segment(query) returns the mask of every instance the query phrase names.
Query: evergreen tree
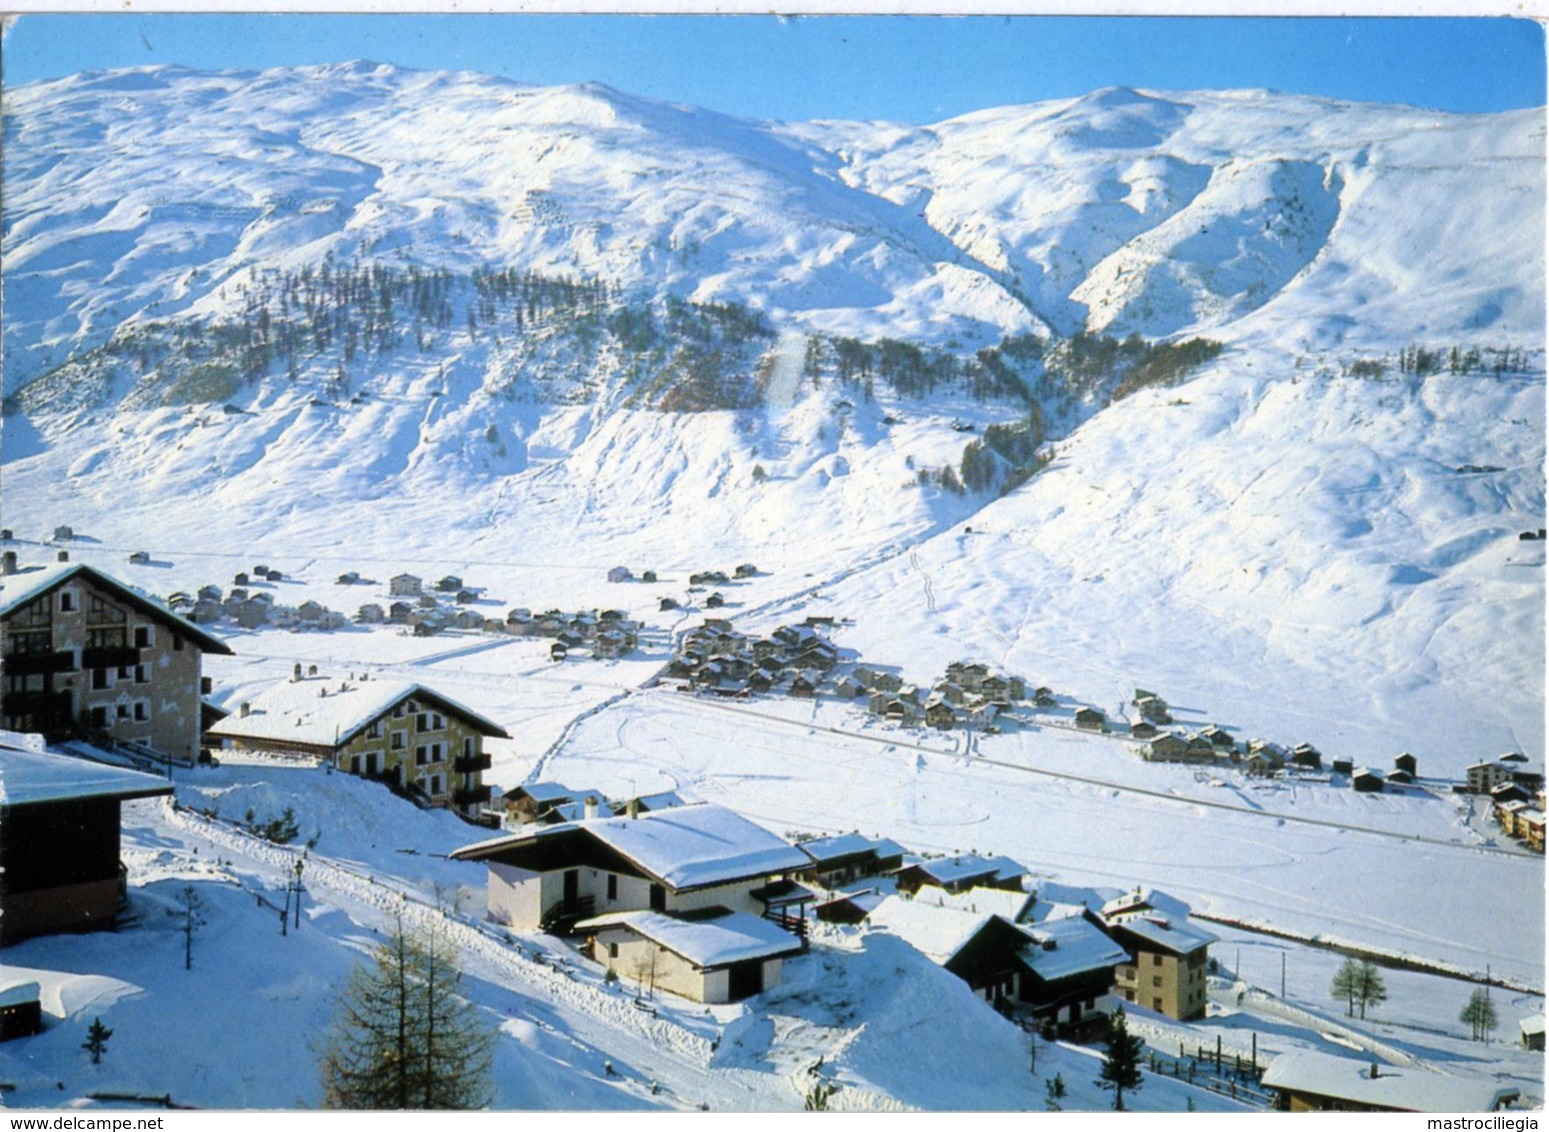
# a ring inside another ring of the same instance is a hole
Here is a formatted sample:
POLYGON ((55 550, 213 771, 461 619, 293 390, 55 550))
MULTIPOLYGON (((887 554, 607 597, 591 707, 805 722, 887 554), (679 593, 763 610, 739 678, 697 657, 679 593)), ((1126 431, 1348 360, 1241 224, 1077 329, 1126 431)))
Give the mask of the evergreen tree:
POLYGON ((1054 1078, 1045 1080, 1046 1092, 1045 1106, 1047 1111, 1062 1111, 1062 1102, 1068 1092, 1061 1075, 1057 1073, 1054 1078))
POLYGON ((336 1109, 477 1109, 488 1105, 493 1034, 482 1026, 469 1003, 457 995, 462 975, 455 965, 456 950, 440 926, 409 932, 401 924, 375 952, 370 963, 357 966, 339 999, 334 1025, 320 1055, 325 1107, 336 1109))
POLYGON ((1473 1041, 1488 1041, 1490 1032, 1498 1027, 1498 1016, 1493 1003, 1484 989, 1476 989, 1471 995, 1467 1004, 1460 1015, 1460 1020, 1471 1025, 1473 1041))
POLYGON ((114 1032, 103 1026, 99 1017, 95 1017, 88 1030, 87 1042, 82 1043, 82 1048, 87 1050, 91 1056, 92 1064, 99 1064, 102 1055, 105 1051, 107 1042, 114 1032))
POLYGON ((1114 1111, 1124 1111, 1123 1097, 1126 1089, 1133 1091, 1142 1088, 1143 1080, 1140 1065, 1140 1055, 1143 1043, 1140 1038, 1128 1034, 1125 1014, 1122 1007, 1115 1011, 1111 1019, 1106 1043, 1107 1051, 1103 1060, 1100 1077, 1096 1083, 1102 1088, 1115 1092, 1114 1111))

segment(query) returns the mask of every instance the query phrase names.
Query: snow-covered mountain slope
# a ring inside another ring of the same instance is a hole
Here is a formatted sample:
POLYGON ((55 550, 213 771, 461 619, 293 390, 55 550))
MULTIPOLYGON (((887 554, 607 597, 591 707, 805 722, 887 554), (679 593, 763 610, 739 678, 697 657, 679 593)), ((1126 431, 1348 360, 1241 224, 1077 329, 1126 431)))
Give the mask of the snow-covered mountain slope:
POLYGON ((755 123, 594 87, 539 89, 479 76, 354 65, 245 74, 156 69, 79 76, 6 92, 4 132, 5 426, 3 523, 26 537, 69 522, 115 553, 144 548, 175 564, 163 591, 207 581, 256 550, 291 571, 456 569, 532 606, 657 601, 600 585, 615 563, 660 570, 680 599, 688 572, 753 560, 766 573, 728 594, 731 614, 784 617, 823 595, 874 657, 927 677, 959 654, 981 654, 1104 704, 1139 682, 1271 737, 1434 753, 1452 769, 1510 746, 1542 750, 1542 544, 1514 538, 1543 524, 1544 144, 1541 112, 1470 116, 1252 92, 1100 92, 1075 100, 984 111, 932 126, 755 123), (1208 336, 1227 348, 1187 373, 1189 384, 1109 401, 1115 381, 1063 370, 1051 332, 1208 336), (989 424, 1027 422, 1024 382, 1058 448, 1055 465, 1003 499, 942 485, 989 424), (822 331, 892 339, 893 355, 946 358, 924 385, 886 377, 881 345, 858 373, 822 331), (559 306, 500 292, 492 272, 541 273, 559 306), (1398 351, 1417 343, 1439 352, 1439 367, 1399 365, 1398 351), (999 366, 1007 382, 975 396, 975 379, 999 366), (1003 337, 1027 330, 1043 338, 1020 354, 1003 337))

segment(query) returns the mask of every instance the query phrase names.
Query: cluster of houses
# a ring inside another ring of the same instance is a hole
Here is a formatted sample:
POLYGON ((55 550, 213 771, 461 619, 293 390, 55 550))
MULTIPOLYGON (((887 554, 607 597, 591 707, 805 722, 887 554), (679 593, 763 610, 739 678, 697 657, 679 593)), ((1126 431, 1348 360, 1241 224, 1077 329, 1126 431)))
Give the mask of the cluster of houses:
POLYGON ((1473 764, 1467 768, 1466 793, 1487 794, 1491 800, 1493 818, 1504 833, 1540 854, 1545 851, 1545 819, 1546 803, 1543 772, 1529 766, 1526 757, 1519 752, 1511 752, 1497 759, 1473 764))
POLYGON ((252 573, 240 572, 235 575, 231 589, 224 594, 216 585, 204 585, 193 595, 180 591, 167 596, 167 607, 195 623, 204 624, 225 620, 245 629, 255 629, 267 626, 276 628, 330 630, 341 628, 348 624, 346 616, 310 599, 295 607, 277 602, 266 590, 252 589, 254 577, 267 581, 283 580, 281 571, 256 568, 252 573))
MULTIPOLYGON (((839 674, 841 653, 822 632, 833 625, 833 617, 813 616, 800 625, 783 626, 762 637, 741 633, 725 618, 708 618, 681 638, 678 652, 663 675, 684 690, 738 698, 753 694, 781 694, 812 699, 822 694, 865 703, 870 714, 904 725, 924 725, 945 730, 960 727, 994 730, 998 718, 1018 701, 1029 698, 1025 679, 994 673, 983 663, 953 662, 943 677, 927 690, 906 682, 894 671, 859 663, 839 674)), ((1036 689, 1036 702, 1047 705, 1055 702, 1048 688, 1036 689)))
POLYGON ((813 617, 801 625, 783 626, 766 637, 754 637, 735 630, 728 619, 708 618, 681 638, 677 654, 665 670, 664 677, 689 690, 725 696, 778 692, 800 697, 815 697, 821 689, 833 687, 830 677, 839 660, 839 652, 818 629, 831 624, 831 619, 813 617))
POLYGON ((777 985, 781 962, 804 950, 809 920, 865 926, 897 936, 960 978, 989 1003, 1051 1027, 1078 1029, 1123 1001, 1185 1021, 1204 1015, 1208 948, 1215 938, 1189 922, 1187 907, 1161 893, 1129 893, 1104 901, 1099 894, 1042 896, 1031 888, 1026 868, 1010 858, 970 854, 922 859, 892 840, 851 833, 789 843, 726 809, 668 792, 611 802, 602 791, 531 782, 504 795, 511 831, 452 853, 454 859, 486 862, 489 918, 512 928, 574 936, 585 953, 618 973, 707 1003, 732 1001, 777 985))

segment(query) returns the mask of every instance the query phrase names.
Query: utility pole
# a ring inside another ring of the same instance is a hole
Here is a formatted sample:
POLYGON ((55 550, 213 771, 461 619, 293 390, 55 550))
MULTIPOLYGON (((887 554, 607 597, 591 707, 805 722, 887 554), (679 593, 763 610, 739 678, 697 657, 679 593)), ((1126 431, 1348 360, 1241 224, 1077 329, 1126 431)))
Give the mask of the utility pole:
POLYGON ((1281 957, 1281 977, 1280 996, 1283 1001, 1286 997, 1286 953, 1282 950, 1281 957))

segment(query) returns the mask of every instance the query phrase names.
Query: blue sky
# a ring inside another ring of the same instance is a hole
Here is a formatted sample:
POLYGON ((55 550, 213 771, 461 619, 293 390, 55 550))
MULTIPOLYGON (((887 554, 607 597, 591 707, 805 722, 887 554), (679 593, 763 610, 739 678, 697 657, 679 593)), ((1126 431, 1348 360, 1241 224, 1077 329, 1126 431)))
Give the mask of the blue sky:
POLYGON ((252 68, 366 58, 420 69, 463 68, 541 85, 594 80, 637 94, 700 105, 744 116, 787 119, 827 117, 929 122, 984 107, 1075 96, 1111 84, 1168 90, 1250 87, 1468 111, 1487 111, 1545 104, 1545 35, 1532 21, 1495 18, 1229 18, 929 16, 707 16, 503 15, 190 15, 114 14, 24 15, 8 30, 3 47, 4 80, 19 83, 93 69, 175 63, 197 68, 252 68))

